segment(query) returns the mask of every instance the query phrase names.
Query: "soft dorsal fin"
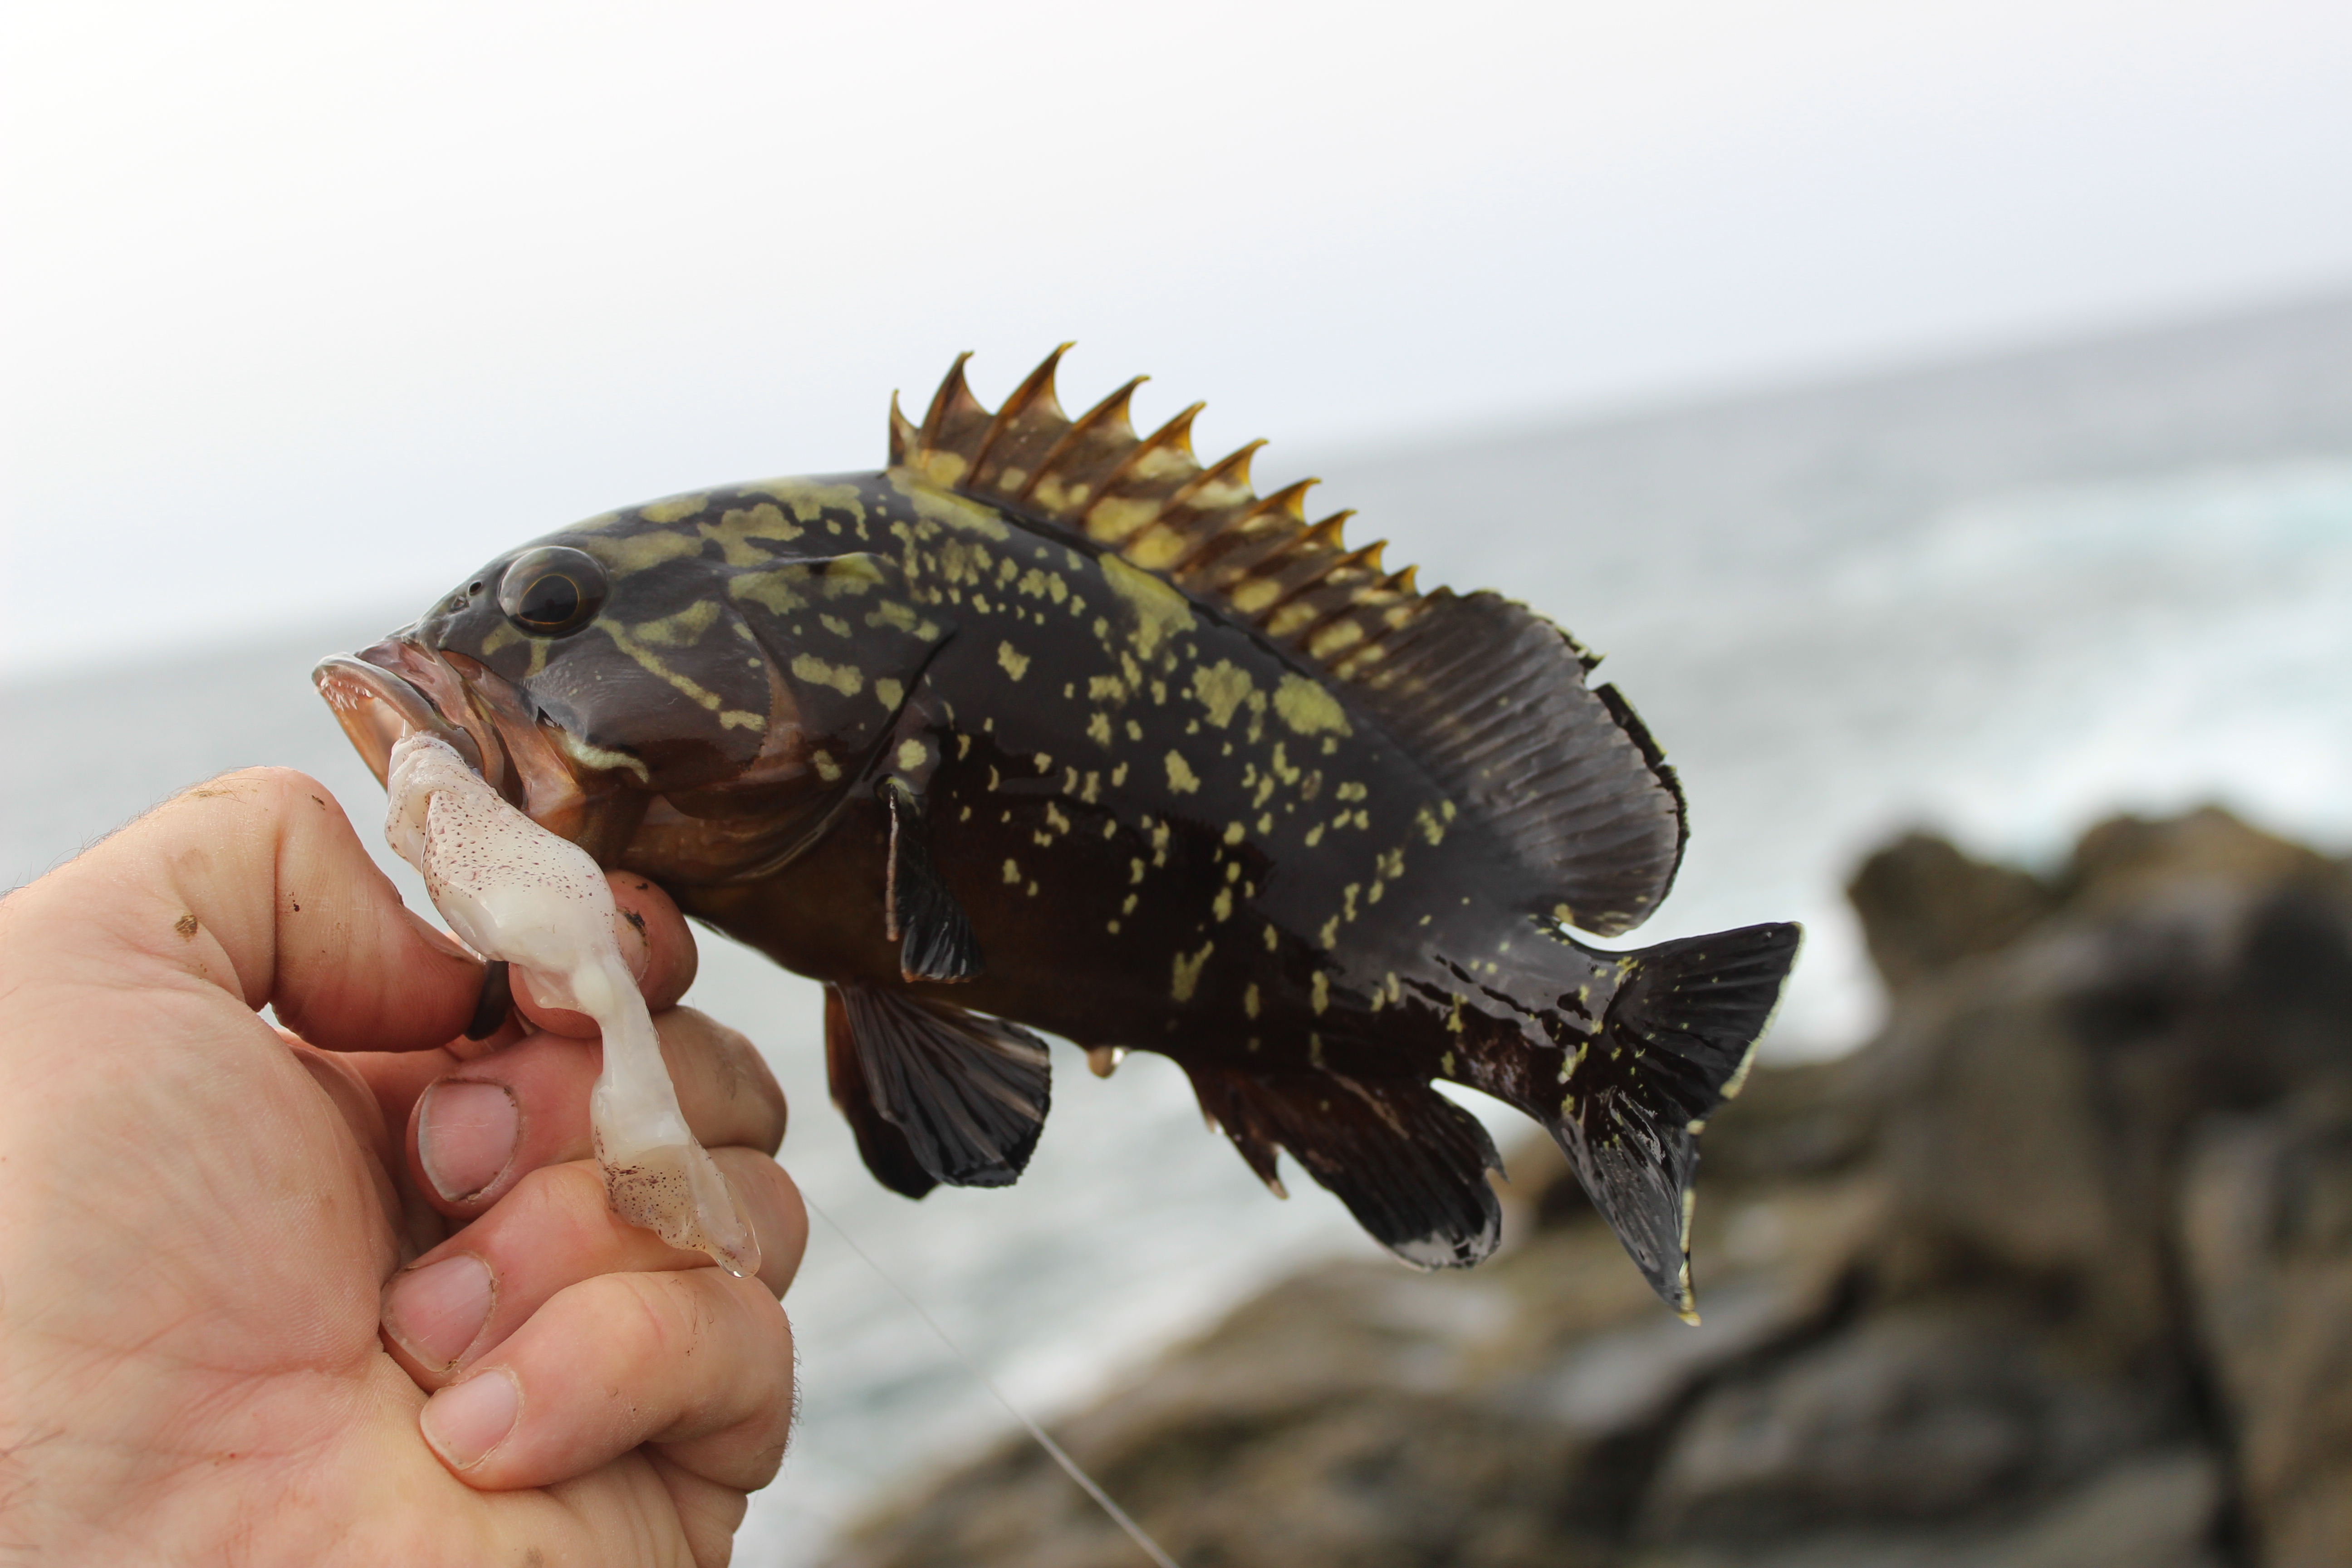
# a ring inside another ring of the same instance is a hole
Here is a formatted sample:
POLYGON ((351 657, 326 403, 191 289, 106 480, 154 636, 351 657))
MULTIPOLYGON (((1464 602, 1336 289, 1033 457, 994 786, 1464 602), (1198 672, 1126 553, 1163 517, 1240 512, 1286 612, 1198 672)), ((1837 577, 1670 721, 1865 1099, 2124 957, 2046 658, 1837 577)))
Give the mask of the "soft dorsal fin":
POLYGON ((1258 497, 1249 476, 1256 441, 1203 467, 1191 449, 1192 405, 1150 435, 1138 437, 1129 413, 1138 376, 1073 421, 1058 405, 1054 376, 1067 343, 1053 352, 992 413, 970 391, 958 356, 918 427, 891 402, 890 465, 1030 521, 1072 531, 1175 584, 1226 618, 1250 626, 1300 664, 1336 679, 1352 702, 1387 727, 1462 804, 1474 807, 1556 879, 1531 911, 1606 937, 1643 921, 1672 885, 1685 837, 1682 795, 1660 752, 1614 688, 1585 685, 1595 658, 1553 625, 1496 595, 1416 591, 1412 566, 1391 573, 1381 561, 1384 542, 1352 549, 1342 536, 1347 510, 1309 524, 1303 501, 1310 479, 1258 497))

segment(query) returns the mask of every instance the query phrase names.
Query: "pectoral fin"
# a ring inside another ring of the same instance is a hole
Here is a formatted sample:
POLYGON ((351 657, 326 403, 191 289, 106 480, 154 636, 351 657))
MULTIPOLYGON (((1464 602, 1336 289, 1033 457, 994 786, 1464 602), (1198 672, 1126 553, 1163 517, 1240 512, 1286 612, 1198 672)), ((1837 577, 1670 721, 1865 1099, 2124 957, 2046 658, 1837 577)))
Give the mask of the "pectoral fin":
POLYGON ((1050 1100, 1050 1066, 1045 1044, 1016 1026, 948 1005, 891 990, 847 984, 827 987, 827 1055, 833 1098, 854 1125, 861 1153, 878 1181, 908 1196, 919 1197, 937 1183, 961 1186, 1003 1186, 1016 1181, 1035 1146, 1050 1100))
POLYGON ((906 980, 964 981, 981 974, 983 966, 979 946, 968 917, 940 879, 931 859, 922 798, 904 781, 894 776, 884 778, 878 790, 890 813, 891 825, 886 934, 901 942, 900 969, 906 980))

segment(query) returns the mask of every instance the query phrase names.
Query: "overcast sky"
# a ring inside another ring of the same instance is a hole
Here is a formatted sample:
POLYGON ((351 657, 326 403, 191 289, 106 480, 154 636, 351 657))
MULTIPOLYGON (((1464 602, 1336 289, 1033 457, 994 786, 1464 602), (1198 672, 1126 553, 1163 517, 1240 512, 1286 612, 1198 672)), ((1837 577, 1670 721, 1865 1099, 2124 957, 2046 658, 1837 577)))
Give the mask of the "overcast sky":
POLYGON ((1601 407, 2192 312, 2352 282, 2352 5, 2268 0, 1968 0, 1500 5, 16 5, 0 26, 5 521, 0 675, 168 645, 193 658, 221 634, 420 601, 506 545, 606 507, 717 480, 877 466, 889 391, 919 405, 955 350, 980 350, 974 380, 992 401, 1055 341, 1078 339, 1064 384, 1072 405, 1147 369, 1146 417, 1204 396, 1203 447, 1253 437, 1317 453, 1575 407, 1601 407))

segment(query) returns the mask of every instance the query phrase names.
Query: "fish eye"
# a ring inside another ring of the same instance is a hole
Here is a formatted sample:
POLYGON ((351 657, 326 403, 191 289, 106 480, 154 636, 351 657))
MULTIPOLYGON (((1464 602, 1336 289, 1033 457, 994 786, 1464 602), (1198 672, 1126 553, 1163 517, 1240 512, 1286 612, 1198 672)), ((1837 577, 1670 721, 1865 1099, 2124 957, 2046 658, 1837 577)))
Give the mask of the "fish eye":
POLYGON ((508 566, 499 582, 499 601, 501 610, 515 626, 530 634, 545 637, 562 636, 577 629, 594 618, 607 596, 608 584, 603 566, 585 552, 567 547, 541 547, 525 552, 508 566))

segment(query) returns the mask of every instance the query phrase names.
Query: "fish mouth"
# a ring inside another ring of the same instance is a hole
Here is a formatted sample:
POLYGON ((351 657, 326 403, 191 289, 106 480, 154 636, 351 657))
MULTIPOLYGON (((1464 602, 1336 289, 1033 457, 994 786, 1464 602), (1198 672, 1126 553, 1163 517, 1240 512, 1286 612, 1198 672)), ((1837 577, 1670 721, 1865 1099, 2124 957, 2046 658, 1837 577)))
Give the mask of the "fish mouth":
POLYGON ((355 655, 336 654, 321 660, 312 672, 313 682, 380 784, 387 781, 393 746, 411 734, 428 733, 450 745, 472 771, 488 778, 490 772, 481 737, 466 721, 470 717, 454 672, 429 651, 394 637, 355 655))
POLYGON ((579 842, 585 827, 589 798, 564 753, 560 733, 514 686, 472 658, 433 648, 404 632, 355 654, 330 656, 313 669, 313 682, 379 784, 387 782, 394 745, 411 734, 429 734, 449 745, 468 766, 520 810, 558 835, 579 842))

